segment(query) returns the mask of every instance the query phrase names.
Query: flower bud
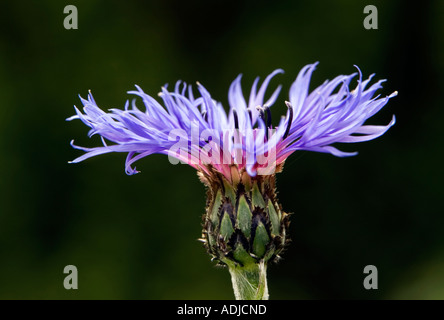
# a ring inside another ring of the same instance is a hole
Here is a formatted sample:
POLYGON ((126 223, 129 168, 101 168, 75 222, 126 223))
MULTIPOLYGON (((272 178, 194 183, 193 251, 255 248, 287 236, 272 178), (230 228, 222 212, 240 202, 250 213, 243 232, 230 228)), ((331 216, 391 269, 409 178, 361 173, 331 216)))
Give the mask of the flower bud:
POLYGON ((199 171, 199 176, 208 188, 207 193, 207 203, 206 212, 203 218, 203 229, 202 240, 212 258, 222 265, 244 266, 276 260, 288 241, 287 236, 289 224, 289 215, 282 210, 276 196, 275 187, 275 175, 270 175, 251 177, 245 171, 239 172, 234 165, 231 171, 231 181, 213 169, 210 175, 199 171))

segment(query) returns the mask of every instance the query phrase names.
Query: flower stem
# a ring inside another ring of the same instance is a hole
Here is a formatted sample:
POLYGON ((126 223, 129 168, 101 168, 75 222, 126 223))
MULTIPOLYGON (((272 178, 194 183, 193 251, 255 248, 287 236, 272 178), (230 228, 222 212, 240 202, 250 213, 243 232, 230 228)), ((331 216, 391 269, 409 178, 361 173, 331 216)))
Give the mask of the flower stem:
POLYGON ((268 300, 268 291, 266 275, 266 264, 263 260, 258 263, 253 263, 242 267, 238 265, 229 265, 229 270, 231 277, 234 292, 236 300, 268 300))

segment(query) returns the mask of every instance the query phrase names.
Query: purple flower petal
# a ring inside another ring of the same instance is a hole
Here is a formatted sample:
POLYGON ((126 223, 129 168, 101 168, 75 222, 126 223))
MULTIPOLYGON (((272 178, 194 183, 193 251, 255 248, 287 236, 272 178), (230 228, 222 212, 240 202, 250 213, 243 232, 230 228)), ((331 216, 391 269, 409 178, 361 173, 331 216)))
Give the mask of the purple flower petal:
POLYGON ((73 148, 84 151, 84 154, 71 162, 76 163, 97 155, 112 152, 123 152, 128 154, 125 164, 126 174, 134 174, 140 172, 131 166, 138 160, 154 153, 169 155, 187 163, 198 170, 209 173, 208 164, 231 179, 231 165, 236 164, 239 170, 245 169, 251 176, 256 175, 261 167, 270 163, 260 163, 272 150, 276 150, 276 158, 270 160, 274 166, 281 163, 296 150, 305 150, 332 154, 339 157, 351 156, 357 153, 343 152, 331 145, 337 143, 352 143, 372 140, 384 134, 395 122, 395 116, 386 126, 366 125, 366 121, 380 110, 397 92, 383 98, 375 95, 385 80, 380 80, 370 85, 374 75, 362 80, 361 70, 357 67, 358 72, 348 75, 340 75, 309 92, 311 76, 318 63, 304 66, 290 88, 287 114, 281 117, 278 126, 272 128, 271 115, 268 108, 276 102, 281 89, 279 84, 269 98, 264 97, 272 77, 284 71, 279 68, 267 76, 259 88, 259 78, 256 78, 252 86, 247 104, 241 88, 241 74, 234 80, 229 89, 228 98, 230 108, 227 113, 220 102, 213 99, 207 89, 198 83, 197 87, 198 95, 194 95, 192 87, 180 81, 176 82, 173 91, 169 91, 166 84, 159 94, 162 104, 136 86, 137 90, 128 92, 143 100, 145 111, 140 110, 136 105, 135 100, 126 102, 123 110, 113 109, 106 112, 99 108, 90 92, 87 99, 80 98, 83 105, 83 112, 75 107, 75 114, 66 120, 79 119, 90 128, 88 135, 99 135, 102 139, 103 147, 87 148, 77 146, 72 143, 73 148), (185 143, 179 153, 172 151, 182 139, 185 143), (357 85, 350 90, 350 83, 358 74, 357 85), (177 133, 176 138, 171 138, 171 133, 177 133))

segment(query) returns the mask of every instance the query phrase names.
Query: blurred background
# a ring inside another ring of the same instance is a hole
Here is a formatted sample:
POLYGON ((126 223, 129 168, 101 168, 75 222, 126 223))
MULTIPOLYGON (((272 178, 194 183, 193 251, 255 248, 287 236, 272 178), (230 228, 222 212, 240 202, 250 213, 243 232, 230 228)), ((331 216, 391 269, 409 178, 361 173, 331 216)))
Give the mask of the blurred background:
POLYGON ((291 244, 279 264, 270 266, 268 279, 271 299, 444 299, 444 172, 442 164, 444 102, 444 1, 438 1, 328 1, 110 1, 98 0, 78 1, 5 1, 0 12, 0 221, 0 299, 234 299, 228 271, 215 267, 198 241, 205 204, 205 190, 192 168, 185 165, 172 166, 166 156, 154 155, 137 162, 140 175, 126 176, 124 169, 125 154, 106 154, 75 165, 67 163, 83 153, 69 146, 70 139, 83 146, 99 146, 99 138, 87 138, 88 128, 79 121, 65 122, 66 118, 74 114, 74 105, 81 106, 78 95, 85 97, 90 89, 101 108, 122 108, 135 84, 139 85, 149 94, 156 96, 163 84, 183 80, 191 84, 198 80, 226 107, 229 84, 239 73, 243 73, 243 88, 246 95, 256 75, 263 78, 276 68, 283 68, 286 73, 273 79, 271 86, 283 85, 282 93, 272 109, 276 120, 284 111, 289 88, 303 65, 320 61, 312 79, 312 88, 337 75, 355 73, 354 63, 360 67, 365 77, 376 72, 376 79, 388 79, 380 93, 384 97, 396 90, 400 93, 368 124, 387 124, 395 113, 398 122, 383 137, 366 143, 338 146, 344 151, 359 151, 359 156, 340 159, 331 155, 303 152, 292 154, 278 178, 279 199, 286 211, 294 212, 290 229, 291 244), (79 273, 79 290, 64 290, 65 265, 76 265, 79 273), (369 3, 378 8, 378 30, 366 30, 363 26, 364 8, 369 3), (78 30, 66 30, 63 26, 65 6, 72 4, 78 8, 78 30), (378 290, 364 290, 365 265, 376 265, 379 274, 378 290))

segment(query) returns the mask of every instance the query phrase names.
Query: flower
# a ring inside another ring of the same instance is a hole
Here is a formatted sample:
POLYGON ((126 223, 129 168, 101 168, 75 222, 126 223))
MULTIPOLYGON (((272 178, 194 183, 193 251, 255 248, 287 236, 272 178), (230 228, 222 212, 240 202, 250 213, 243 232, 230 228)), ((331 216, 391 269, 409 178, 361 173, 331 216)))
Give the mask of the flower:
POLYGON ((284 73, 281 69, 276 70, 267 77, 258 90, 259 77, 254 81, 247 104, 241 88, 241 74, 236 78, 230 86, 228 97, 230 108, 227 115, 221 103, 214 100, 206 89, 198 82, 199 97, 195 97, 191 86, 178 81, 173 92, 169 92, 166 85, 159 94, 165 107, 137 86, 137 91, 128 92, 142 98, 146 111, 141 111, 133 100, 131 106, 128 100, 124 110, 112 109, 108 114, 98 107, 90 92, 87 100, 80 98, 84 106, 83 113, 75 107, 76 114, 66 120, 80 119, 91 128, 89 136, 96 134, 102 137, 103 146, 94 148, 79 147, 70 142, 74 148, 87 152, 71 162, 76 163, 97 155, 112 152, 128 152, 125 168, 128 175, 140 172, 131 166, 137 160, 154 153, 166 154, 192 166, 201 172, 209 173, 208 164, 230 179, 231 173, 230 166, 235 163, 239 170, 245 169, 250 176, 273 172, 265 169, 273 169, 284 163, 287 157, 297 150, 304 150, 329 153, 339 157, 350 156, 357 154, 340 151, 331 144, 368 141, 385 133, 395 122, 395 117, 385 126, 364 125, 365 121, 379 111, 397 92, 383 98, 374 95, 384 80, 379 81, 369 86, 372 76, 362 82, 362 71, 349 75, 339 75, 331 81, 326 81, 309 94, 310 79, 317 63, 303 67, 290 89, 286 116, 281 118, 277 127, 272 125, 270 108, 275 102, 281 90, 280 85, 265 102, 265 92, 271 79, 278 73, 284 73), (357 87, 350 91, 349 84, 358 73, 357 87), (105 140, 112 141, 112 145, 107 144, 105 140))
POLYGON ((207 186, 207 203, 203 220, 202 241, 213 260, 229 268, 236 299, 268 299, 266 272, 267 263, 278 259, 288 242, 289 214, 283 211, 277 199, 275 173, 280 172, 286 159, 296 150, 305 150, 328 153, 341 157, 356 155, 338 150, 333 144, 368 141, 385 133, 395 123, 395 117, 385 126, 364 125, 365 121, 381 109, 397 92, 383 98, 374 97, 376 91, 381 88, 382 79, 369 87, 373 75, 363 82, 361 71, 350 75, 342 75, 324 83, 309 94, 309 87, 311 76, 317 63, 303 67, 290 89, 287 114, 280 119, 278 126, 273 126, 270 109, 280 93, 281 86, 277 87, 271 96, 265 101, 265 93, 271 79, 283 70, 277 69, 269 75, 258 89, 259 77, 254 81, 247 104, 241 88, 241 74, 236 78, 230 87, 228 97, 230 108, 227 114, 220 102, 215 101, 201 84, 197 84, 199 95, 195 97, 191 86, 178 82, 171 93, 165 85, 159 95, 163 101, 164 107, 154 98, 144 93, 140 87, 130 93, 143 99, 145 111, 138 109, 134 101, 126 101, 125 110, 113 109, 108 113, 100 109, 90 93, 87 100, 81 98, 84 113, 75 107, 76 114, 66 120, 79 119, 91 128, 89 135, 99 134, 104 146, 93 148, 73 147, 87 152, 71 162, 79 162, 97 155, 112 152, 127 152, 126 171, 130 175, 139 172, 131 166, 135 161, 154 153, 167 154, 172 163, 184 162, 197 169, 199 178, 207 186), (349 85, 355 75, 359 75, 356 87, 350 91, 349 85), (115 143, 108 146, 106 140, 115 143))

